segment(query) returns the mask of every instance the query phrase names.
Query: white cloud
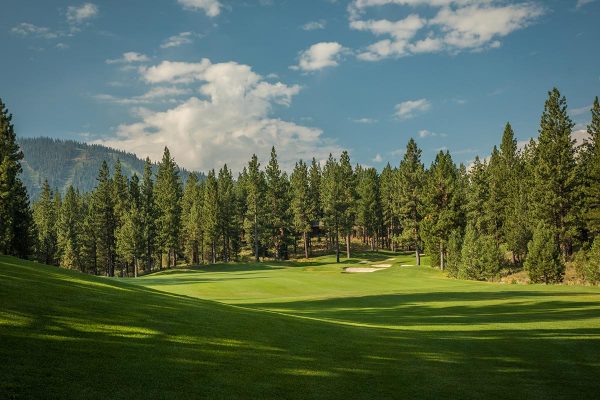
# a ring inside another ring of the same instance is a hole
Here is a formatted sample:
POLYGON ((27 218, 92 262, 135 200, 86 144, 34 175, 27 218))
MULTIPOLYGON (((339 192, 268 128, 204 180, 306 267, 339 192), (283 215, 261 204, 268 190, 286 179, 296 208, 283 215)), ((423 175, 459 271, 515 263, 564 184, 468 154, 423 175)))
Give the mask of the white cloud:
POLYGON ((571 109, 569 110, 569 114, 573 116, 577 116, 589 113, 591 113, 592 106, 590 103, 590 105, 578 108, 571 109))
POLYGON ((321 42, 313 45, 300 53, 298 65, 290 67, 293 69, 305 71, 305 72, 314 71, 329 67, 334 67, 339 65, 339 60, 345 49, 342 45, 336 42, 321 42))
POLYGON ((445 137, 448 136, 444 133, 438 133, 427 130, 421 130, 418 132, 418 136, 421 138, 432 137, 445 137))
POLYGON ((320 20, 316 21, 311 21, 304 24, 301 28, 306 31, 316 30, 325 29, 326 25, 326 21, 324 20, 320 20))
POLYGON ((351 120, 356 123, 363 124, 372 124, 378 122, 376 119, 363 117, 364 118, 359 118, 351 120))
POLYGON ((200 10, 204 12, 207 16, 211 17, 215 17, 220 14, 222 5, 218 0, 178 0, 178 3, 184 6, 185 8, 195 10, 200 10))
POLYGON ((382 158, 381 154, 377 153, 373 159, 372 160, 373 162, 378 163, 379 163, 383 162, 383 156, 382 158))
POLYGON ((99 101, 125 105, 135 105, 155 103, 164 103, 175 102, 175 98, 185 95, 189 95, 193 92, 190 88, 169 87, 153 87, 145 93, 141 95, 127 98, 122 98, 107 94, 100 94, 93 97, 99 101))
POLYGON ((545 12, 544 8, 534 2, 526 2, 510 4, 503 0, 354 0, 349 7, 350 19, 350 27, 355 30, 368 31, 377 36, 388 36, 372 44, 358 54, 358 58, 367 61, 376 61, 391 57, 400 57, 422 53, 429 53, 445 51, 454 53, 466 50, 477 51, 500 47, 502 43, 499 39, 530 25, 545 12), (395 5, 408 7, 427 6, 436 10, 432 18, 426 18, 414 13, 398 21, 362 19, 368 8, 385 5, 395 5))
POLYGON ((577 0, 576 7, 576 9, 579 9, 583 7, 596 1, 597 0, 577 0))
POLYGON ((107 59, 106 62, 108 64, 117 64, 122 63, 120 64, 140 63, 150 61, 149 57, 143 54, 135 52, 127 52, 123 53, 122 57, 117 59, 107 59))
POLYGON ((162 43, 160 47, 163 48, 179 47, 180 46, 192 43, 194 34, 191 32, 181 32, 181 33, 169 37, 162 43))
POLYGON ((80 24, 98 15, 100 9, 95 4, 91 3, 86 3, 80 6, 68 6, 66 15, 68 23, 80 24))
POLYGON ((53 31, 49 28, 45 27, 37 26, 33 24, 24 22, 17 25, 11 29, 11 33, 19 35, 24 37, 31 36, 46 39, 55 39, 63 35, 58 32, 53 31))
POLYGON ((422 99, 405 101, 396 105, 395 108, 395 115, 398 119, 403 120, 409 119, 414 117, 418 114, 428 111, 431 107, 431 103, 426 99, 422 99))
POLYGON ((192 85, 197 82, 201 85, 198 90, 201 96, 193 96, 170 108, 158 112, 145 109, 140 113, 138 122, 120 125, 117 129, 117 137, 98 141, 100 143, 133 152, 142 157, 149 156, 154 160, 159 160, 164 146, 168 146, 177 162, 189 169, 206 170, 219 167, 226 163, 238 171, 245 165, 253 152, 266 161, 272 145, 276 146, 282 167, 291 169, 298 158, 309 159, 314 156, 319 160, 326 159, 330 152, 337 153, 341 150, 336 144, 323 138, 321 130, 271 117, 273 108, 279 105, 289 106, 293 97, 300 91, 300 86, 269 82, 253 71, 251 67, 233 62, 214 64, 205 59, 197 63, 185 63, 166 61, 156 66, 141 69, 140 73, 147 83, 186 83, 192 85))

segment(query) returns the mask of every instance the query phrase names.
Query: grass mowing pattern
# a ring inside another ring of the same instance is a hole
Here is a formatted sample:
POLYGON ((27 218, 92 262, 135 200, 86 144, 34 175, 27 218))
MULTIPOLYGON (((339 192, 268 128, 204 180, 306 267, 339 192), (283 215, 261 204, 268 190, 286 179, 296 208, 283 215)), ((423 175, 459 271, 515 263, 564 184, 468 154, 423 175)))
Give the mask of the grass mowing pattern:
MULTIPOLYGON (((447 279, 434 269, 398 266, 413 261, 408 257, 396 257, 391 268, 368 274, 341 274, 341 267, 358 263, 353 259, 341 266, 326 257, 303 263, 274 263, 218 266, 165 272, 136 279, 120 280, 93 277, 0 256, 0 392, 0 398, 276 398, 431 398, 576 399, 596 397, 600 387, 600 289, 583 287, 500 285, 447 279)), ((391 254, 362 255, 380 263, 391 254)))

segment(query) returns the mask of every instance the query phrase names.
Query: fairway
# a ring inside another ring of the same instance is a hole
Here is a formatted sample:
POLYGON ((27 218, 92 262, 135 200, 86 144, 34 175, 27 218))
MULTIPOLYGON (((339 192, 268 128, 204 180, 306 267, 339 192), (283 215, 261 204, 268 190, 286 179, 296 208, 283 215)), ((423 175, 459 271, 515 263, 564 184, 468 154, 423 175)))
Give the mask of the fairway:
POLYGON ((6 257, 0 257, 0 359, 0 398, 353 398, 368 399, 395 398, 439 398, 568 399, 595 398, 600 387, 600 289, 590 287, 505 285, 448 279, 441 272, 428 267, 400 266, 413 263, 413 257, 382 253, 363 254, 337 265, 330 256, 303 262, 234 264, 165 271, 136 279, 111 279, 94 277, 6 257), (343 267, 390 263, 392 267, 365 274, 343 274, 343 267))

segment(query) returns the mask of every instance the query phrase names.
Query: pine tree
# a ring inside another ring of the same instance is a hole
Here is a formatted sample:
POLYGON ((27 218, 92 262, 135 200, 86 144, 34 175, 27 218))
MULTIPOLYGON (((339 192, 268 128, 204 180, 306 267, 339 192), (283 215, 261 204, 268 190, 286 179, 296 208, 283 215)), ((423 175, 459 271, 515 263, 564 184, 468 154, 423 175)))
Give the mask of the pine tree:
POLYGON ((119 232, 124 225, 127 219, 131 219, 129 214, 131 210, 128 189, 128 179, 123 175, 121 161, 117 158, 114 165, 114 172, 112 180, 115 221, 115 256, 116 254, 115 263, 121 267, 121 275, 124 275, 123 269, 130 263, 131 256, 128 254, 126 255, 127 259, 121 257, 123 246, 123 234, 119 234, 119 232))
POLYGON ((144 247, 143 256, 146 273, 152 270, 154 254, 155 254, 157 241, 157 232, 156 219, 158 215, 155 202, 154 193, 154 183, 152 179, 152 171, 150 159, 146 158, 140 192, 140 211, 141 213, 140 220, 142 228, 142 235, 144 247))
POLYGON ((115 250, 115 231, 117 224, 114 208, 115 206, 113 186, 107 163, 104 160, 99 171, 97 187, 93 193, 92 209, 94 230, 95 229, 97 233, 97 248, 98 260, 106 275, 111 277, 114 276, 115 250))
POLYGON ((555 228, 546 225, 541 221, 534 231, 532 241, 529 242, 528 249, 528 254, 524 266, 529 275, 531 282, 536 283, 545 283, 545 284, 562 282, 564 274, 564 266, 560 258, 560 248, 557 239, 555 228))
POLYGON ((564 257, 571 253, 574 239, 578 211, 574 207, 576 200, 577 173, 575 159, 574 141, 571 137, 573 124, 568 114, 566 100, 555 87, 549 94, 541 120, 541 127, 538 143, 535 149, 533 164, 532 210, 536 221, 543 222, 554 231, 555 238, 559 245, 564 257))
POLYGON ((23 172, 20 162, 23 158, 23 154, 20 150, 16 140, 16 136, 12 122, 12 117, 0 98, 0 253, 25 258, 32 254, 33 246, 35 239, 35 226, 27 192, 19 176, 23 172))
POLYGON ((180 201, 182 194, 182 186, 178 168, 170 154, 169 148, 165 147, 162 160, 158 167, 158 171, 154 191, 154 196, 155 204, 158 216, 157 221, 159 247, 167 256, 167 266, 176 266, 177 258, 179 239, 179 232, 181 224, 181 206, 180 201))
MULTIPOLYGON (((309 236, 309 241, 308 245, 312 250, 312 226, 316 225, 319 229, 320 233, 320 224, 323 217, 323 213, 320 196, 321 188, 321 180, 322 172, 321 167, 314 157, 313 157, 310 168, 308 177, 309 185, 309 212, 311 223, 311 233, 309 236)), ((318 238, 320 241, 320 236, 318 238)))
POLYGON ((79 194, 71 185, 67 190, 61 205, 57 223, 58 246, 60 255, 60 265, 66 268, 79 270, 84 273, 86 271, 82 262, 80 241, 82 238, 82 217, 81 202, 79 194))
POLYGON ((222 243, 222 258, 224 262, 228 262, 233 258, 237 258, 237 250, 239 246, 237 242, 239 222, 237 218, 236 207, 236 196, 233 178, 231 173, 226 164, 219 170, 218 179, 219 213, 219 226, 222 243))
POLYGON ((193 265, 197 265, 200 259, 199 255, 200 249, 200 236, 199 231, 201 228, 201 203, 203 199, 199 199, 199 185, 197 175, 192 173, 187 177, 182 199, 182 229, 181 229, 183 249, 185 250, 186 257, 189 263, 193 265))
POLYGON ((134 277, 138 277, 138 260, 144 255, 144 231, 142 223, 142 205, 140 188, 139 183, 139 179, 135 173, 130 181, 126 196, 127 202, 124 206, 120 224, 116 230, 116 253, 125 266, 127 271, 121 275, 129 275, 129 266, 132 267, 134 277))
POLYGON ((396 181, 397 169, 392 169, 389 162, 382 171, 380 178, 380 191, 383 223, 386 228, 386 232, 387 248, 395 252, 396 250, 396 241, 394 240, 398 226, 397 218, 395 210, 397 199, 397 192, 395 188, 396 181))
POLYGON ((352 231, 355 223, 356 213, 356 178, 353 171, 349 155, 347 151, 343 151, 340 157, 339 168, 340 188, 339 198, 340 214, 340 226, 346 240, 346 257, 350 259, 350 244, 352 231))
POLYGON ((446 267, 444 259, 449 236, 453 228, 458 226, 460 214, 460 199, 457 193, 458 172, 449 153, 440 151, 427 174, 424 213, 422 234, 428 250, 431 255, 432 265, 439 265, 442 270, 446 267))
POLYGON ((584 183, 583 187, 584 201, 584 216, 587 229, 593 238, 600 234, 600 104, 597 96, 591 109, 592 119, 587 128, 589 136, 581 160, 584 163, 583 168, 584 183))
POLYGON ((415 141, 411 138, 407 145, 405 154, 398 170, 397 179, 397 194, 400 205, 398 212, 403 233, 402 237, 404 242, 408 244, 415 249, 416 265, 421 265, 420 259, 421 243, 421 226, 423 207, 423 188, 425 181, 425 175, 424 166, 421 161, 421 151, 418 147, 415 141))
POLYGON ((309 257, 309 249, 308 236, 312 228, 311 195, 309 181, 308 166, 301 160, 296 164, 290 179, 291 193, 291 208, 293 216, 293 222, 295 230, 303 236, 304 255, 306 259, 309 257))
POLYGON ((287 219, 287 209, 289 205, 288 198, 286 177, 282 172, 279 166, 276 152, 274 146, 271 151, 271 156, 265 172, 266 191, 265 194, 265 205, 266 217, 269 233, 269 244, 273 251, 276 260, 281 260, 286 252, 286 235, 288 227, 287 219))
POLYGON ((461 264, 458 275, 463 278, 477 280, 487 280, 496 276, 500 269, 502 261, 502 256, 496 244, 495 238, 492 235, 479 233, 474 225, 469 224, 466 229, 461 254, 461 264))
POLYGON ((263 220, 265 212, 264 208, 265 201, 264 197, 265 191, 265 180, 263 172, 259 170, 260 166, 257 156, 254 154, 249 162, 245 182, 247 198, 246 203, 246 210, 244 227, 247 238, 247 242, 252 244, 255 260, 259 261, 260 240, 264 230, 264 222, 263 220))
POLYGON ((217 242, 220 233, 219 228, 219 201, 218 184, 215 175, 215 171, 211 170, 208 175, 205 183, 203 207, 203 227, 206 244, 209 248, 212 264, 216 263, 217 257, 217 242))
POLYGON ((358 166, 355 169, 358 181, 357 188, 357 205, 356 223, 363 229, 363 240, 369 239, 371 250, 375 250, 377 246, 377 241, 379 230, 381 223, 381 207, 379 189, 379 181, 377 171, 373 168, 368 168, 364 169, 358 166))
POLYGON ((57 219, 58 215, 53 191, 50 189, 47 179, 43 184, 41 194, 39 200, 33 205, 33 218, 37 229, 37 248, 36 252, 38 261, 48 265, 58 265, 57 258, 58 254, 57 231, 57 219))
POLYGON ((94 197, 91 192, 81 196, 81 208, 82 216, 81 233, 79 240, 82 270, 88 272, 98 275, 98 253, 97 249, 98 245, 98 233, 96 229, 94 212, 96 208, 93 203, 94 201, 94 197))
POLYGON ((343 190, 341 180, 340 166, 330 153, 323 170, 321 185, 321 198, 324 217, 323 215, 324 222, 330 233, 331 241, 335 249, 336 257, 336 262, 340 263, 340 253, 339 240, 340 228, 342 216, 345 210, 345 205, 342 200, 342 196, 343 190))
POLYGON ((581 256, 576 261, 576 267, 580 277, 591 284, 596 284, 600 283, 600 234, 594 238, 591 248, 588 252, 581 252, 581 256))

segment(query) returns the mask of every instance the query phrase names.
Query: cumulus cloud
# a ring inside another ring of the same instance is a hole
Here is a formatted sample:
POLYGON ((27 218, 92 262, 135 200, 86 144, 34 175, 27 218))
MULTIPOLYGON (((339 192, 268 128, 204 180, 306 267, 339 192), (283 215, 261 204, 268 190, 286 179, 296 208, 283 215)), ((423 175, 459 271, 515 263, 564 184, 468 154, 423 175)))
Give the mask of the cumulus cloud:
POLYGON ((293 66, 289 68, 306 72, 315 71, 330 67, 334 67, 339 65, 339 59, 346 50, 342 45, 336 42, 321 42, 313 45, 300 53, 298 65, 293 66))
POLYGON ((106 62, 108 64, 119 64, 119 63, 123 64, 138 63, 147 62, 150 60, 149 57, 143 54, 135 52, 125 52, 120 58, 116 59, 107 59, 106 62))
POLYGON ((23 22, 17 25, 11 29, 11 33, 24 37, 31 36, 46 39, 55 39, 61 36, 61 33, 53 31, 49 28, 35 25, 30 23, 23 22))
POLYGON ((136 105, 156 103, 171 103, 176 102, 175 98, 185 95, 189 95, 192 94, 192 90, 188 88, 172 87, 153 87, 144 94, 137 96, 123 98, 107 94, 99 94, 93 97, 98 101, 125 105, 136 105))
POLYGON ((193 38, 194 34, 191 32, 181 32, 181 33, 169 37, 161 44, 160 48, 167 48, 178 47, 184 45, 193 43, 193 38))
POLYGON ((353 122, 361 124, 372 124, 378 122, 376 119, 363 117, 363 118, 352 119, 353 122))
POLYGON ((207 16, 211 17, 215 17, 220 14, 222 5, 218 0, 178 0, 178 3, 184 6, 184 8, 203 11, 207 16))
POLYGON ((382 158, 381 154, 377 153, 373 159, 372 160, 373 162, 378 163, 379 163, 383 162, 383 156, 382 158))
POLYGON ((597 0, 577 0, 576 7, 576 9, 579 9, 583 7, 596 1, 597 0))
POLYGON ((317 30, 324 29, 326 26, 326 21, 324 20, 320 20, 316 21, 311 21, 304 24, 301 28, 306 31, 317 30))
POLYGON ((98 15, 99 11, 98 6, 92 3, 86 3, 79 6, 68 6, 66 15, 68 22, 74 24, 80 24, 98 15))
POLYGON ((279 82, 271 83, 253 71, 251 67, 233 62, 213 64, 206 58, 197 63, 190 63, 165 61, 155 66, 139 69, 142 80, 151 84, 171 84, 178 88, 199 85, 195 90, 200 95, 188 97, 170 108, 160 111, 145 110, 139 115, 140 120, 134 123, 119 125, 116 138, 100 140, 96 142, 137 153, 140 157, 149 156, 156 161, 160 159, 164 146, 168 146, 178 163, 190 169, 203 170, 220 167, 224 162, 239 172, 253 152, 266 161, 272 145, 276 146, 282 167, 290 170, 299 158, 309 159, 314 156, 320 160, 325 160, 330 152, 336 153, 341 150, 336 144, 323 138, 321 130, 272 117, 273 108, 280 106, 290 106, 293 97, 300 91, 299 85, 289 85, 279 82))
POLYGON ((398 119, 403 120, 409 119, 414 117, 419 114, 427 111, 431 108, 431 104, 428 100, 423 98, 423 99, 405 101, 396 105, 395 108, 395 115, 398 119))
POLYGON ((503 0, 354 0, 349 7, 351 29, 367 31, 377 36, 386 37, 370 45, 358 54, 359 60, 376 61, 391 57, 401 57, 415 54, 445 51, 454 53, 466 50, 477 51, 501 46, 500 39, 518 30, 523 29, 530 25, 545 12, 544 8, 533 2, 509 4, 503 0), (370 7, 393 5, 408 7, 427 6, 435 10, 429 19, 414 13, 400 20, 392 21, 385 19, 372 20, 363 18, 370 7))

